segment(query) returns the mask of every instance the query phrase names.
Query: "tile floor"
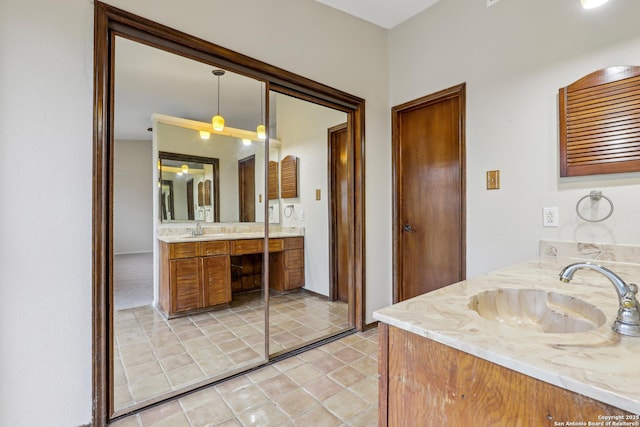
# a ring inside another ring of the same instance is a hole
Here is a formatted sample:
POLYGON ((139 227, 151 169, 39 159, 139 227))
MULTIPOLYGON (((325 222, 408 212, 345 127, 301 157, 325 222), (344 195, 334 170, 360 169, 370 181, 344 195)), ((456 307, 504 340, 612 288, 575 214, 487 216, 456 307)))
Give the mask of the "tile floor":
POLYGON ((373 329, 362 333, 353 334, 220 384, 144 411, 113 423, 112 427, 151 427, 258 426, 301 426, 310 427, 333 426, 349 426, 364 427, 377 425, 377 391, 378 385, 377 362, 377 330, 373 329))
MULTIPOLYGON (((227 309, 167 320, 150 305, 114 311, 114 373, 115 409, 119 410, 154 397, 248 365, 257 365, 264 360, 264 306, 260 292, 247 294, 234 295, 231 306, 227 309)), ((330 302, 313 294, 302 291, 283 295, 275 294, 270 295, 270 350, 272 354, 299 346, 348 329, 347 304, 339 302, 330 302)))

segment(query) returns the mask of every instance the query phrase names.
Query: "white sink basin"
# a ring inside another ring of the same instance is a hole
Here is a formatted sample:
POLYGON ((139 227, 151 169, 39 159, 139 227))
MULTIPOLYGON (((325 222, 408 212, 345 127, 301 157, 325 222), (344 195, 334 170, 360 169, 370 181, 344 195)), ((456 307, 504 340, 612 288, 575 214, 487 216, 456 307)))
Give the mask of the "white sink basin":
POLYGON ((595 306, 575 297, 558 293, 534 289, 518 289, 502 288, 482 292, 471 297, 468 307, 476 312, 483 318, 503 323, 513 327, 531 329, 546 333, 572 333, 588 331, 602 326, 606 320, 604 313, 595 306))

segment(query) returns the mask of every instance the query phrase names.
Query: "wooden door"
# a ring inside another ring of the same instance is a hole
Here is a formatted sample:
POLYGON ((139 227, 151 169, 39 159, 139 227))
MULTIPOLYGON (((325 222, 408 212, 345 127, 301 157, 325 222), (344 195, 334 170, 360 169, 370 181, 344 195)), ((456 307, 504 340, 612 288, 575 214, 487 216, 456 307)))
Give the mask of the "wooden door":
POLYGON ((348 134, 347 123, 329 129, 329 150, 330 158, 329 162, 330 196, 330 206, 331 212, 330 225, 331 229, 330 252, 330 263, 332 283, 332 300, 339 300, 348 303, 349 290, 349 227, 350 207, 348 191, 349 174, 348 161, 348 134))
POLYGON ((465 84, 454 87, 393 108, 393 161, 395 189, 394 224, 394 301, 401 301, 465 279, 465 163, 464 136, 465 84))
POLYGON ((239 222, 255 222, 255 157, 253 155, 238 161, 239 181, 239 222))
POLYGON ((194 183, 193 179, 189 179, 187 182, 187 210, 188 220, 195 220, 194 207, 194 183))

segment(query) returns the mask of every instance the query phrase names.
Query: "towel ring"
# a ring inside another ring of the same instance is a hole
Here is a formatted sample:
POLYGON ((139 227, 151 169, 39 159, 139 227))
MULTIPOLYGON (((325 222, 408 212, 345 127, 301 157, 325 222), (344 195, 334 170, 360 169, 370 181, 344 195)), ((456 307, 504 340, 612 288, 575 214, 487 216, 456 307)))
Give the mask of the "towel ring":
POLYGON ((294 206, 290 204, 291 205, 287 205, 284 209, 284 214, 285 218, 291 218, 293 214, 294 208, 294 206))
POLYGON ((596 190, 592 190, 588 195, 586 195, 579 199, 576 205, 576 212, 579 218, 587 222, 601 222, 609 218, 612 214, 614 210, 614 205, 612 201, 607 197, 603 195, 601 191, 596 190), (580 212, 579 207, 580 203, 586 198, 590 198, 593 201, 599 201, 604 198, 610 205, 610 209, 607 215, 599 219, 594 220, 585 218, 580 212))

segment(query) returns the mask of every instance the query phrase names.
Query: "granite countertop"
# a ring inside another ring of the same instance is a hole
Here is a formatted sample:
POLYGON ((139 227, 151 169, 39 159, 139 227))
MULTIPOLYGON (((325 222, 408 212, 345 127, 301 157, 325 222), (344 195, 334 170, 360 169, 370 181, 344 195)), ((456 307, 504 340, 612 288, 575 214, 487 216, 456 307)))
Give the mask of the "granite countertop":
MULTIPOLYGON (((609 280, 595 271, 583 269, 577 271, 570 283, 562 283, 557 276, 565 265, 585 260, 542 256, 530 261, 498 270, 481 277, 460 282, 374 312, 374 319, 422 336, 516 371, 636 414, 640 414, 640 337, 628 337, 614 332, 610 329, 617 314, 618 302, 616 291, 609 280), (599 308, 607 318, 604 324, 590 331, 573 333, 543 333, 530 328, 516 327, 481 317, 477 312, 469 308, 471 297, 483 291, 498 288, 517 288, 546 290, 576 297, 599 308)), ((640 282, 640 264, 596 261, 613 271, 628 283, 640 282)))

